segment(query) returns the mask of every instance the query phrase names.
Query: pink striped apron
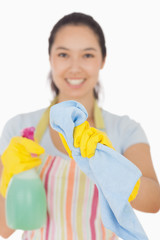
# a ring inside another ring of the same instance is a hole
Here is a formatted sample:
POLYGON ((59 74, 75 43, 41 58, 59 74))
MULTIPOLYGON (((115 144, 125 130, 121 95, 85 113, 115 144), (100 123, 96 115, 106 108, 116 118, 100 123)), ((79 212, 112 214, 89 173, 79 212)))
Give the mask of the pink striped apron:
MULTIPOLYGON (((115 240, 119 238, 112 232, 104 227, 101 220, 98 192, 96 185, 83 173, 73 159, 68 160, 58 156, 51 156, 46 153, 42 156, 42 164, 36 169, 44 185, 46 193, 48 210, 47 215, 47 220, 45 225, 43 228, 32 231, 24 231, 22 238, 24 240, 115 240)), ((46 113, 45 113, 36 129, 37 130, 36 134, 38 137, 38 129, 43 129, 40 138, 42 138, 46 128, 48 125, 48 120, 46 120, 46 113), (46 122, 44 127, 44 118, 46 122), (43 121, 43 127, 42 124, 42 119, 43 121)))

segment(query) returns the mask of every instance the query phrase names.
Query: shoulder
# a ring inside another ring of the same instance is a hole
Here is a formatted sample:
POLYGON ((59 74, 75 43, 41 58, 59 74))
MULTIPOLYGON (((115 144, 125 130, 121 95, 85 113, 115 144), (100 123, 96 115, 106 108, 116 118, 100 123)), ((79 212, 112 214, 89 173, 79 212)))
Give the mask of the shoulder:
POLYGON ((17 129, 21 129, 21 130, 26 127, 35 126, 36 126, 36 125, 40 119, 40 118, 42 115, 45 109, 41 109, 36 111, 25 113, 23 113, 15 116, 8 120, 4 128, 8 128, 10 129, 14 128, 13 131, 17 129))
POLYGON ((130 130, 134 128, 139 126, 141 124, 137 122, 133 119, 132 119, 127 115, 120 115, 122 116, 114 114, 103 109, 102 108, 102 113, 104 121, 105 127, 106 125, 106 130, 109 127, 113 129, 111 130, 122 132, 124 132, 124 130, 126 131, 127 129, 130 130))
POLYGON ((106 131, 108 135, 111 140, 115 145, 115 150, 117 147, 117 150, 123 154, 126 149, 130 146, 137 143, 147 143, 148 145, 148 140, 146 135, 140 123, 135 120, 131 118, 127 115, 122 115, 122 116, 111 113, 103 109, 102 108, 102 113, 104 121, 106 131))
POLYGON ((15 136, 20 136, 23 129, 27 127, 32 127, 30 126, 36 127, 45 109, 39 109, 39 110, 31 112, 19 114, 9 119, 6 123, 3 129, 0 139, 0 155, 8 145, 11 138, 15 136))

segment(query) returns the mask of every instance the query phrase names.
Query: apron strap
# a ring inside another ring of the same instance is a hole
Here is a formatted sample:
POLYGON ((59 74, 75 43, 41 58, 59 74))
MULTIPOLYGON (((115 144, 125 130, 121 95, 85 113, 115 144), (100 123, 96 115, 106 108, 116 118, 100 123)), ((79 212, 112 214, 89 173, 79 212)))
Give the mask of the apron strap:
POLYGON ((98 105, 96 99, 94 102, 94 119, 96 128, 100 130, 105 131, 105 127, 104 120, 102 114, 102 110, 98 105))
MULTIPOLYGON (((49 125, 49 115, 50 109, 57 101, 57 97, 51 102, 50 106, 46 109, 37 125, 35 130, 34 137, 39 144, 46 130, 49 125)), ((94 102, 94 119, 96 128, 103 131, 105 130, 104 119, 103 121, 102 111, 99 107, 96 100, 94 102)))
POLYGON ((49 125, 49 114, 51 106, 54 106, 52 105, 56 104, 57 100, 57 96, 51 103, 50 105, 45 111, 39 121, 36 127, 34 135, 35 140, 36 140, 39 144, 46 130, 49 125))

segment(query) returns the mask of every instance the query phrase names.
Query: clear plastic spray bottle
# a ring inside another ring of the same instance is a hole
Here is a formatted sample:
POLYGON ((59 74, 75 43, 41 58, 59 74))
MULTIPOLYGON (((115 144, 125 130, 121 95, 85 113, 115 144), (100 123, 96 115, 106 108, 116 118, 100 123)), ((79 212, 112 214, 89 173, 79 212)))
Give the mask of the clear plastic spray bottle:
MULTIPOLYGON (((18 174, 14 175, 10 182, 7 190, 6 201, 6 218, 8 226, 13 229, 30 230, 36 229, 40 228, 44 226, 46 221, 47 209, 46 196, 44 187, 41 180, 35 170, 36 169, 31 169, 18 174)), ((29 138, 33 140, 34 132, 34 128, 28 128, 23 131, 23 137, 29 138)))

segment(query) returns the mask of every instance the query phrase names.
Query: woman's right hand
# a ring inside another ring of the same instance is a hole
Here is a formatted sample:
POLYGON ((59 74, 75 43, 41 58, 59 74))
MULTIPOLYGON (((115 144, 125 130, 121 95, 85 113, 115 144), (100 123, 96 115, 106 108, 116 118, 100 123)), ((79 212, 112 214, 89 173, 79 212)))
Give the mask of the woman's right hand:
POLYGON ((17 174, 23 171, 25 171, 35 167, 41 164, 41 160, 39 156, 45 152, 44 148, 34 141, 26 138, 17 136, 12 138, 8 146, 2 155, 1 158, 3 166, 2 176, 1 179, 0 192, 4 198, 6 195, 7 188, 10 181, 14 174, 17 174))

